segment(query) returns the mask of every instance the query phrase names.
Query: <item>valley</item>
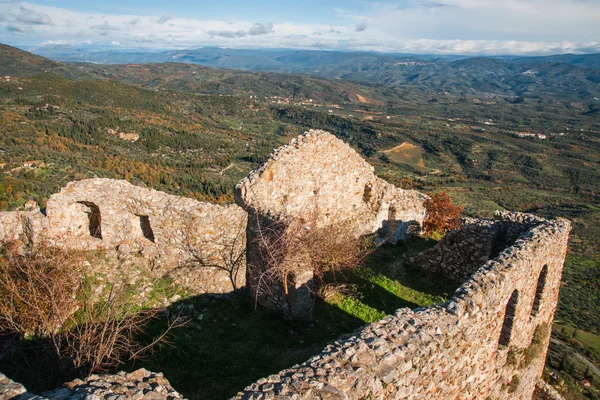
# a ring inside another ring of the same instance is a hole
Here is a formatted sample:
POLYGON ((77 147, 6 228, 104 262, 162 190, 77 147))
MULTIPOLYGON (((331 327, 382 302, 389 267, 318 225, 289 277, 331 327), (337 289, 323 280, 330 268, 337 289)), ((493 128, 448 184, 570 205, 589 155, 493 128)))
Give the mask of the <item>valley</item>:
MULTIPOLYGON (((326 52, 268 52, 260 61, 227 63, 221 59, 201 63, 205 56, 186 54, 173 63, 156 55, 126 55, 76 59, 68 55, 57 57, 70 63, 56 62, 0 44, 0 210, 17 210, 32 198, 43 208, 48 197, 69 181, 95 177, 126 179, 131 183, 205 201, 232 203, 234 184, 263 162, 271 151, 309 128, 326 129, 350 144, 374 166, 377 175, 402 188, 413 188, 428 193, 447 191, 456 203, 465 206, 465 216, 491 216, 494 210, 514 210, 570 219, 573 224, 556 318, 560 323, 553 335, 568 341, 564 336, 577 329, 581 334, 576 342, 588 361, 600 365, 600 352, 594 339, 600 334, 600 245, 600 102, 600 72, 597 55, 544 59, 478 59, 382 58, 367 54, 342 55, 336 65, 326 52), (81 61, 99 61, 124 64, 100 65, 81 61)), ((567 371, 560 369, 562 349, 553 349, 547 365, 564 379, 573 398, 598 398, 579 384, 586 369, 577 365, 567 371)))

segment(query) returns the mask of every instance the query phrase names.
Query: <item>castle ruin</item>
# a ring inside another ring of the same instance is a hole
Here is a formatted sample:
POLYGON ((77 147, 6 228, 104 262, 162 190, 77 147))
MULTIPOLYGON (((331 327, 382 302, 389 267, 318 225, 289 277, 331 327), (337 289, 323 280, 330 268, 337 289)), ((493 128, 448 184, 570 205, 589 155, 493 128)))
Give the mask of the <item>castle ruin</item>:
MULTIPOLYGON (((413 310, 400 308, 396 313, 336 340, 306 362, 257 381, 238 394, 235 399, 505 399, 559 398, 540 380, 550 337, 550 330, 556 308, 570 225, 565 219, 548 221, 525 213, 497 213, 493 220, 473 220, 445 237, 435 247, 410 260, 413 264, 465 282, 446 303, 413 310)), ((319 207, 318 224, 324 226, 339 221, 351 221, 356 235, 376 233, 381 241, 393 243, 406 238, 423 219, 425 196, 417 192, 400 190, 376 177, 371 167, 343 142, 322 131, 310 131, 272 154, 267 162, 236 186, 236 201, 240 206, 216 206, 133 186, 124 181, 96 179, 72 183, 49 200, 46 217, 37 212, 0 213, 0 240, 31 242, 47 240, 54 245, 75 249, 104 249, 124 256, 133 252, 161 265, 167 274, 186 267, 191 238, 197 252, 206 258, 240 243, 248 258, 243 275, 251 289, 263 265, 252 249, 257 222, 302 219, 309 207, 319 207)), ((225 292, 234 289, 227 276, 203 276, 195 286, 199 292, 225 292)), ((24 389, 0 375, 0 399, 5 400, 4 391, 25 397, 24 389)), ((265 305, 284 311, 275 296, 259 299, 265 305)), ((79 398, 74 388, 60 398, 79 398)), ((115 376, 93 378, 118 383, 115 376)), ((308 274, 298 282, 308 282, 312 277, 308 274)), ((84 393, 93 394, 98 385, 84 393)))

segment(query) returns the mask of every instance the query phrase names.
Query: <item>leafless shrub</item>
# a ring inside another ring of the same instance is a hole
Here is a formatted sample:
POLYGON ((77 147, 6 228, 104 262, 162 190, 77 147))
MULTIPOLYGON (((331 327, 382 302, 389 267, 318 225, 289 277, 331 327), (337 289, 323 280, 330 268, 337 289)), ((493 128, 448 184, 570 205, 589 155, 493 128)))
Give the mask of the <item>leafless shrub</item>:
POLYGON ((54 332, 77 307, 76 293, 80 285, 83 276, 82 267, 84 259, 80 253, 72 252, 66 252, 47 246, 40 246, 33 251, 21 247, 16 244, 8 244, 0 258, 0 333, 14 332, 23 336, 46 337, 54 332))
POLYGON ((281 289, 285 295, 289 295, 290 288, 295 288, 309 276, 310 282, 316 285, 305 288, 317 295, 319 286, 325 275, 334 275, 361 265, 364 260, 374 249, 374 241, 372 237, 357 237, 351 220, 332 224, 321 224, 322 219, 315 206, 310 212, 304 213, 304 217, 290 220, 266 222, 256 215, 254 246, 261 263, 261 274, 255 286, 257 300, 263 294, 272 294, 272 291, 281 289))
POLYGON ((130 302, 130 296, 125 291, 114 286, 107 298, 94 302, 93 289, 85 278, 85 252, 64 251, 44 244, 25 251, 18 246, 8 245, 0 258, 0 341, 12 343, 12 355, 0 359, 6 368, 20 375, 35 378, 34 387, 42 387, 92 373, 105 371, 127 361, 141 356, 156 344, 165 340, 169 331, 183 322, 178 317, 171 321, 166 331, 145 347, 137 341, 138 336, 152 319, 157 318, 158 309, 145 309, 130 302))

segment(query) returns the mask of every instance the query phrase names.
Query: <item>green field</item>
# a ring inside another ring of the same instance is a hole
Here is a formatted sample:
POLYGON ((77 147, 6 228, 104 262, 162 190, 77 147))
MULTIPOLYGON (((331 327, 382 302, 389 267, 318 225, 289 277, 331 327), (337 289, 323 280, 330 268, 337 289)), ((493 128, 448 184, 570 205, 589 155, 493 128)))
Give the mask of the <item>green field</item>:
POLYGON ((554 325, 558 330, 564 331, 564 335, 570 336, 576 341, 580 343, 583 347, 588 347, 595 350, 600 354, 600 336, 576 328, 572 326, 566 325, 559 322, 555 322, 554 325))

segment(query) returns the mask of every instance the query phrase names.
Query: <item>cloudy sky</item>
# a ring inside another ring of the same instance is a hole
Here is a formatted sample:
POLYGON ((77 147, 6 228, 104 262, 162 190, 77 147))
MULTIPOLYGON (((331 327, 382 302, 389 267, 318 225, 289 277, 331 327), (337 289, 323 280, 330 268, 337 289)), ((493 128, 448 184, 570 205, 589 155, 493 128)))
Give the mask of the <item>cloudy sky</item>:
POLYGON ((167 2, 155 0, 44 0, 29 2, 0 0, 0 42, 23 47, 50 44, 70 44, 78 46, 124 49, 165 49, 216 46, 238 48, 289 48, 351 50, 410 53, 483 54, 549 54, 571 52, 600 52, 600 0, 414 0, 380 1, 358 0, 211 0, 171 0, 167 2))

